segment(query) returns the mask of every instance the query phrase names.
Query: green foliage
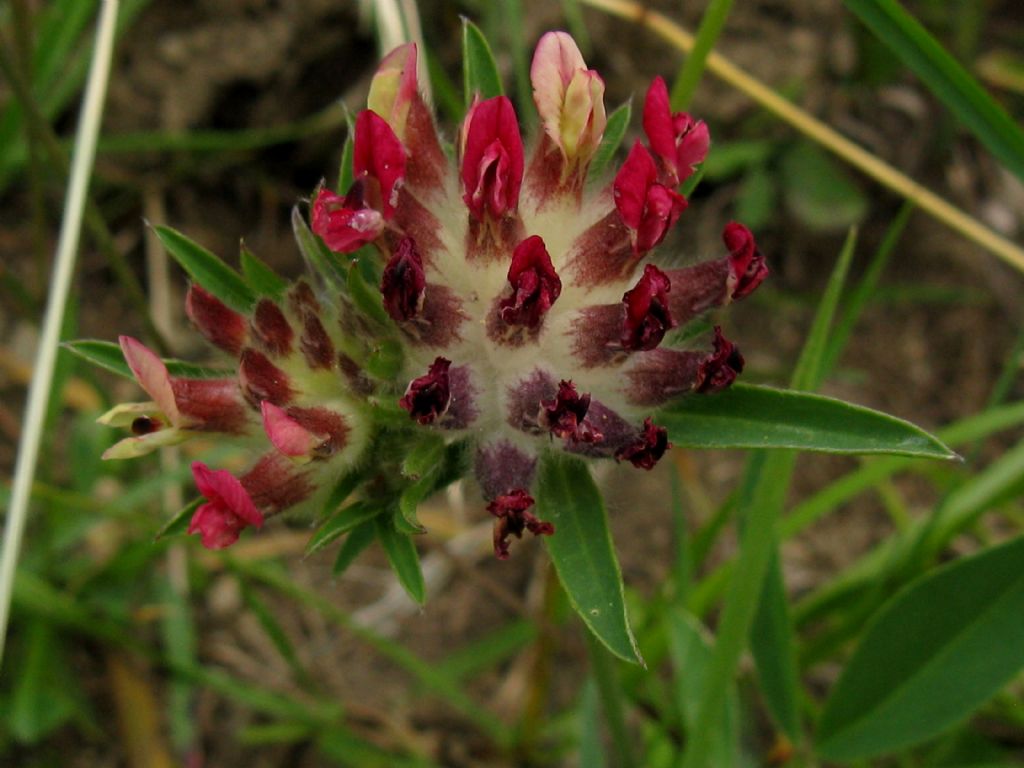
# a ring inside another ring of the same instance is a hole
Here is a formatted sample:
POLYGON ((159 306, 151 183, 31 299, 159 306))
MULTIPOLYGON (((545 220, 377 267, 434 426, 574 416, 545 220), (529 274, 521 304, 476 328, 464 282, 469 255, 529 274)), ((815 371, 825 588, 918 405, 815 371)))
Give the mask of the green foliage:
POLYGON ((818 750, 824 757, 841 760, 861 759, 917 743, 937 734, 966 717, 1024 667, 1024 537, 955 562, 913 582, 879 612, 826 703, 817 734, 818 750))
POLYGON ((986 146, 1005 168, 1024 181, 1024 131, 961 65, 895 0, 844 0, 845 5, 892 51, 921 78, 924 83, 971 132, 986 146))
POLYGON ((593 481, 586 465, 580 459, 549 453, 544 456, 539 471, 537 505, 537 514, 543 520, 555 524, 556 535, 544 537, 547 548, 560 580, 575 610, 596 637, 615 655, 628 661, 643 663, 626 615, 621 574, 609 533, 607 515, 601 495, 593 481))
POLYGON ((631 101, 626 101, 608 115, 606 128, 601 142, 591 161, 590 167, 588 172, 597 184, 603 178, 606 170, 612 162, 622 143, 631 121, 632 113, 632 106, 631 101))
POLYGON ((228 306, 240 312, 248 312, 256 301, 256 294, 239 274, 226 265, 221 259, 182 234, 166 226, 156 225, 153 230, 170 255, 189 275, 193 280, 228 306))
POLYGON ((463 63, 463 83, 465 103, 467 110, 475 97, 486 99, 504 94, 501 79, 490 46, 480 30, 472 21, 464 18, 462 33, 463 63))
POLYGON ((659 415, 660 423, 667 427, 674 445, 693 448, 783 448, 830 453, 889 454, 945 459, 956 456, 937 439, 908 422, 870 409, 822 396, 761 386, 737 384, 724 391, 708 396, 686 398, 662 410, 659 415))

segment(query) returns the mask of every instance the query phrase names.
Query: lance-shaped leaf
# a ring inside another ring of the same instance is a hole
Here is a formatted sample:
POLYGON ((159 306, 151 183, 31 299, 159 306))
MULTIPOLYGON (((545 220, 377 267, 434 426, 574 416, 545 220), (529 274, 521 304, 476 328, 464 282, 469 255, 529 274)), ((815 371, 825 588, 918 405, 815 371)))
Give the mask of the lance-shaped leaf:
POLYGON ((690 448, 783 448, 841 454, 890 454, 943 459, 956 458, 956 454, 935 437, 907 421, 864 407, 819 395, 752 385, 735 384, 727 390, 714 394, 687 397, 661 411, 655 421, 668 428, 673 445, 690 448))
POLYGON ((239 275, 218 257, 182 234, 173 229, 163 226, 155 226, 153 230, 168 252, 190 276, 197 283, 231 308, 246 314, 256 301, 256 294, 239 275))
POLYGON ((346 533, 366 522, 372 520, 385 510, 381 507, 366 501, 357 501, 333 514, 321 525, 310 539, 307 545, 305 555, 310 555, 324 548, 346 533))
MULTIPOLYGON (((126 378, 134 380, 133 375, 125 360, 120 346, 114 343, 100 340, 81 340, 64 342, 61 346, 77 356, 99 367, 126 378)), ((174 359, 163 359, 170 375, 183 378, 204 379, 230 378, 235 375, 232 371, 205 367, 188 362, 174 359)))
POLYGON ((835 760, 859 760, 914 744, 936 735, 967 716, 1005 685, 1024 667, 1024 537, 948 565, 920 579, 901 591, 881 610, 836 685, 822 713, 817 739, 819 754, 835 760))
POLYGON ((537 514, 543 521, 554 523, 554 535, 543 537, 559 578, 574 608, 596 637, 613 653, 623 659, 635 663, 643 663, 626 615, 621 572, 611 541, 606 510, 600 493, 583 461, 561 454, 547 453, 542 460, 539 475, 537 514))
POLYGON ((417 550, 411 536, 397 530, 393 519, 394 515, 381 515, 374 519, 377 535, 391 565, 403 587, 411 598, 420 605, 425 604, 426 590, 417 550))
POLYGON ((605 170, 614 158, 623 140, 631 119, 631 102, 627 101, 614 110, 608 117, 604 132, 603 138, 591 162, 589 173, 591 178, 600 180, 605 170))
POLYGON ((240 263, 243 275, 247 283, 260 294, 275 299, 281 299, 288 287, 288 282, 274 271, 271 267, 252 253, 243 243, 240 248, 240 263))
POLYGON ((464 18, 462 42, 463 49, 464 87, 466 108, 468 108, 476 96, 482 99, 503 95, 503 89, 493 54, 487 41, 480 29, 472 22, 464 18))

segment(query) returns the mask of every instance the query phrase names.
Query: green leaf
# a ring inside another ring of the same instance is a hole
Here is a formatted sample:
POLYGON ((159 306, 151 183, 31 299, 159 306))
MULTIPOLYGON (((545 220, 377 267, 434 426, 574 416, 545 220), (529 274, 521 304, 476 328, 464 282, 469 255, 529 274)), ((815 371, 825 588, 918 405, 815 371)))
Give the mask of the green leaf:
POLYGON ((354 127, 350 115, 346 115, 348 126, 348 131, 344 145, 340 163, 337 193, 341 195, 346 194, 352 185, 354 180, 354 127))
POLYGON ((1008 170, 1024 181, 1024 135, 1019 126, 964 68, 952 58, 922 26, 894 0, 844 0, 845 4, 887 46, 897 55, 1008 170))
POLYGON ((1024 537, 950 564, 918 580, 896 595, 879 613, 833 689, 821 717, 817 739, 819 754, 833 760, 855 760, 885 753, 928 739, 969 715, 1024 668, 1024 537))
POLYGON ((332 573, 336 576, 340 576, 372 542, 376 534, 376 527, 373 520, 368 520, 354 527, 339 549, 338 554, 332 568, 332 573))
POLYGON ((421 606, 425 601, 425 585, 416 548, 411 536, 398 532, 387 514, 374 518, 377 535, 392 567, 409 596, 421 606))
POLYGON ((553 523, 556 529, 554 535, 544 537, 553 564, 573 607, 593 633, 613 654, 633 663, 643 663, 627 619, 621 573, 609 532, 607 515, 601 495, 584 462, 573 457, 550 453, 543 456, 539 476, 537 514, 542 520, 553 523))
POLYGON ((381 507, 366 501, 358 501, 340 510, 326 519, 309 540, 305 552, 306 557, 311 555, 332 543, 341 536, 364 523, 373 519, 384 511, 381 507))
POLYGON ((17 668, 18 673, 13 679, 16 683, 8 710, 5 714, 5 723, 17 740, 24 743, 35 743, 73 717, 83 704, 83 698, 77 684, 77 677, 70 668, 58 635, 52 626, 40 620, 33 620, 26 628, 25 658, 17 668))
MULTIPOLYGON (((666 615, 666 627, 673 670, 672 687, 684 732, 690 731, 695 727, 702 693, 711 663, 712 655, 712 643, 706 628, 691 614, 678 609, 671 609, 666 615)), ((740 764, 738 751, 739 713, 737 706, 735 684, 729 686, 714 737, 709 747, 709 763, 714 766, 735 766, 740 764)))
POLYGON ((168 227, 158 225, 153 227, 155 233, 168 252, 181 266, 195 282, 235 310, 246 314, 256 301, 256 295, 239 275, 218 257, 182 234, 168 227))
POLYGON ((378 288, 369 284, 356 264, 352 264, 348 270, 347 279, 348 290, 355 305, 361 312, 381 326, 387 328, 393 325, 390 317, 384 308, 382 294, 378 288))
MULTIPOLYGON (((777 545, 766 572, 757 612, 750 633, 750 648, 755 661, 765 702, 778 725, 792 741, 797 742, 800 736, 799 701, 799 678, 795 651, 796 645, 777 545)), ((788 487, 791 472, 784 479, 788 487)))
POLYGON ((723 181, 751 169, 756 169, 767 163, 776 147, 775 143, 767 140, 740 140, 722 144, 713 144, 703 165, 706 177, 711 181, 723 181))
POLYGON ((783 448, 845 454, 889 454, 946 459, 955 458, 955 454, 937 439, 909 422, 863 407, 818 395, 751 385, 737 384, 717 394, 689 396, 661 411, 657 420, 668 428, 671 442, 676 446, 691 448, 783 448))
POLYGON ((193 515, 200 505, 205 502, 205 498, 201 497, 190 502, 172 517, 168 522, 164 524, 154 537, 154 542, 169 536, 183 535, 186 531, 193 515))
POLYGON ((811 228, 821 231, 831 231, 845 229, 861 221, 867 212, 867 198, 846 172, 821 148, 808 142, 800 142, 783 155, 780 168, 783 196, 790 211, 811 228))
POLYGON ((346 283, 343 270, 340 262, 341 258, 330 251, 320 238, 311 231, 300 208, 297 204, 292 210, 291 221, 294 235, 301 254, 312 272, 325 280, 333 290, 343 290, 346 283))
POLYGON ((443 461, 446 446, 443 439, 437 435, 430 434, 421 439, 405 456, 402 462, 402 474, 413 480, 418 480, 432 470, 436 470, 443 461))
POLYGON ((61 346, 68 351, 92 364, 118 375, 134 380, 134 376, 125 360, 120 346, 114 343, 100 340, 79 340, 63 342, 61 346))
POLYGON ((778 195, 774 174, 770 173, 763 167, 753 168, 744 179, 737 192, 734 202, 736 219, 743 222, 755 231, 769 224, 776 212, 778 195))
POLYGON ((463 52, 464 96, 467 110, 476 96, 485 99, 502 95, 503 91, 501 80, 490 46, 480 29, 470 20, 463 18, 463 31, 462 40, 463 52))
MULTIPOLYGON (((62 343, 62 347, 79 357, 93 364, 123 377, 134 380, 134 376, 124 359, 122 351, 118 344, 100 340, 81 340, 62 343)), ((173 359, 164 359, 163 361, 172 376, 187 378, 204 379, 233 377, 234 373, 230 370, 209 368, 185 361, 173 359)))
POLYGON ((631 100, 624 103, 614 110, 608 117, 602 140, 592 159, 588 172, 588 177, 596 180, 600 180, 622 143, 631 120, 631 100))
POLYGON ((252 253, 243 243, 240 248, 240 262, 243 276, 248 284, 258 293, 276 300, 282 298, 288 287, 288 282, 274 271, 271 267, 252 253))

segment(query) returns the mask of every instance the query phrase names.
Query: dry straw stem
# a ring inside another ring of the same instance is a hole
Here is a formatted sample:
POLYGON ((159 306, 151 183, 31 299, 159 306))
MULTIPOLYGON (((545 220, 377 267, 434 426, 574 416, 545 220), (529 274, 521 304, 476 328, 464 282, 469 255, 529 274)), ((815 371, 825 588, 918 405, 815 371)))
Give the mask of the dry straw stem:
MULTIPOLYGON (((713 51, 707 57, 706 68, 713 74, 807 136, 880 183, 908 199, 938 220, 989 251, 1024 273, 1024 249, 993 231, 945 200, 876 157, 814 117, 785 99, 765 84, 745 72, 721 54, 713 51)), ((638 23, 654 32, 681 51, 689 55, 694 45, 694 36, 660 13, 648 10, 631 0, 579 0, 585 4, 622 18, 638 23)))
POLYGON ((17 560, 23 535, 53 377, 61 327, 73 273, 89 183, 92 171, 109 74, 119 5, 117 0, 103 0, 95 47, 78 130, 63 219, 57 250, 50 293, 41 335, 33 382, 30 388, 15 472, 0 561, 0 661, 2 658, 17 560))

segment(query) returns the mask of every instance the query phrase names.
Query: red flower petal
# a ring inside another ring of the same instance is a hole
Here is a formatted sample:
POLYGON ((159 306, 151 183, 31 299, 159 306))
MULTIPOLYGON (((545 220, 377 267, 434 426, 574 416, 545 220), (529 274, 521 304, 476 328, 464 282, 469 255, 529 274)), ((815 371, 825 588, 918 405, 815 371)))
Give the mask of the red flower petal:
POLYGON ((311 215, 311 228, 333 252, 350 253, 375 240, 381 235, 384 229, 384 219, 379 212, 366 206, 363 200, 363 180, 357 180, 348 194, 344 198, 322 187, 313 203, 311 215))
POLYGON ((643 275, 635 287, 624 294, 623 301, 626 311, 621 334, 621 343, 624 348, 630 350, 652 350, 660 344, 666 332, 676 325, 670 313, 668 296, 671 286, 668 276, 654 265, 648 264, 645 268, 643 275))
POLYGON ((539 236, 531 236, 523 241, 515 248, 508 274, 508 281, 512 288, 512 295, 499 301, 499 310, 502 320, 509 325, 521 325, 532 329, 537 328, 561 292, 561 281, 556 273, 543 241, 539 236))
POLYGON ((363 110, 356 119, 353 161, 354 174, 357 178, 367 176, 376 180, 380 187, 382 212, 385 219, 389 219, 393 215, 401 182, 405 175, 406 157, 405 148, 385 119, 370 110, 363 110))
POLYGON ((517 208, 524 170, 523 145, 514 108, 507 97, 499 96, 476 103, 471 108, 465 120, 461 173, 464 189, 464 201, 474 217, 480 220, 486 212, 497 219, 517 208))
POLYGON ((730 253, 730 262, 736 286, 732 289, 732 299, 742 298, 754 291, 769 273, 763 254, 758 249, 753 235, 747 227, 736 222, 729 222, 723 232, 723 240, 730 253))
POLYGON ((235 542, 243 529, 249 526, 262 527, 264 519, 239 480, 226 470, 211 470, 201 462, 193 462, 192 471, 197 488, 208 501, 196 510, 187 529, 189 534, 200 533, 204 547, 212 549, 221 549, 235 542))

